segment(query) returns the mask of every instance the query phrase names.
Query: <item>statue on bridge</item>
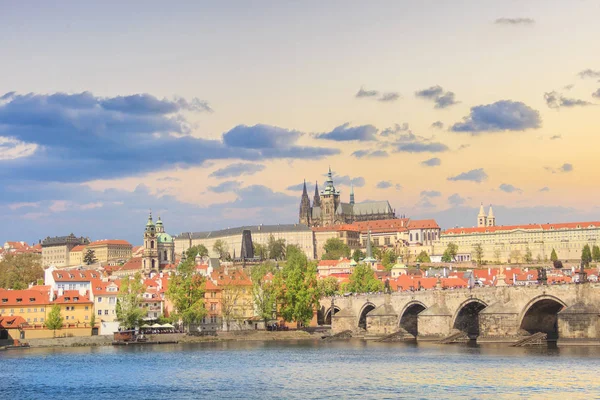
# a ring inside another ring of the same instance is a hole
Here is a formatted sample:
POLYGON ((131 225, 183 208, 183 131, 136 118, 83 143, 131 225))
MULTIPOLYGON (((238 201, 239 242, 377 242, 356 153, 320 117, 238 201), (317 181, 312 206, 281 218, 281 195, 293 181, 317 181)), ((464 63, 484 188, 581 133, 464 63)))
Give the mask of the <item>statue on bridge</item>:
POLYGON ((588 281, 587 278, 587 274, 585 271, 583 262, 581 262, 580 266, 578 283, 585 283, 588 281))
POLYGON ((541 285, 547 285, 547 278, 546 269, 542 267, 541 267, 537 269, 538 275, 538 283, 541 285))

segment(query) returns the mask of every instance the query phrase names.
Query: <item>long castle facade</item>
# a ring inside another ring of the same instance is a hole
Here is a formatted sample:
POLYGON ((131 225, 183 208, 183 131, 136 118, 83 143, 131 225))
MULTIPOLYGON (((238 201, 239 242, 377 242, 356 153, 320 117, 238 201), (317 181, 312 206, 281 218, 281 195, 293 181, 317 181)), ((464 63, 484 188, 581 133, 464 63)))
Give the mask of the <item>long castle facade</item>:
POLYGON ((318 184, 315 184, 315 191, 312 204, 308 195, 305 181, 300 203, 299 214, 299 223, 307 225, 311 227, 320 227, 351 223, 361 221, 379 220, 392 219, 396 218, 395 211, 390 205, 388 201, 378 201, 355 203, 354 191, 352 186, 348 203, 341 202, 340 192, 335 189, 332 176, 331 169, 329 169, 325 185, 325 189, 319 193, 318 184))

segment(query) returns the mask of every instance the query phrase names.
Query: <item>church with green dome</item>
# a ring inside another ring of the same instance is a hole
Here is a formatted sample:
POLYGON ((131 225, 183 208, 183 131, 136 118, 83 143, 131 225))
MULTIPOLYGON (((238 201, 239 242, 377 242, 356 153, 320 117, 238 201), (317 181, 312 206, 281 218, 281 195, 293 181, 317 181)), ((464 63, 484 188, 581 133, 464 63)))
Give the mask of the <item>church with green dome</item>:
POLYGON ((175 251, 174 238, 165 231, 162 220, 159 216, 155 224, 152 219, 152 215, 150 212, 144 233, 144 249, 142 257, 142 268, 145 275, 149 275, 162 271, 166 266, 175 262, 175 251))

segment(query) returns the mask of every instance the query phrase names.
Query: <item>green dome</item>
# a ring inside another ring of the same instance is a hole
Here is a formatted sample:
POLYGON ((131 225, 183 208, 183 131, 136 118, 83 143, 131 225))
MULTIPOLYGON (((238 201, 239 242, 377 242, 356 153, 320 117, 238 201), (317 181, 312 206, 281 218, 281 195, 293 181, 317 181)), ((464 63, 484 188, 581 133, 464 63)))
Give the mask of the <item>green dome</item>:
POLYGON ((172 236, 167 233, 163 232, 157 235, 157 240, 160 242, 166 243, 169 242, 173 242, 173 240, 172 236))

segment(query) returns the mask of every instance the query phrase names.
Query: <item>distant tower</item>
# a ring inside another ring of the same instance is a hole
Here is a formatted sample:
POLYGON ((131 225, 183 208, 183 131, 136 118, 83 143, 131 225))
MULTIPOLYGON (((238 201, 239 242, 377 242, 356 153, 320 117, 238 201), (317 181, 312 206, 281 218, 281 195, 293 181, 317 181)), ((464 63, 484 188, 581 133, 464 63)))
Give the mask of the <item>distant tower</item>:
POLYGON ((330 167, 327 176, 326 185, 325 189, 321 193, 321 216, 322 226, 329 226, 334 225, 335 221, 335 213, 340 202, 340 192, 335 189, 333 182, 331 169, 330 167))
MULTIPOLYGON (((142 260, 142 267, 144 275, 149 275, 153 271, 157 272, 159 268, 158 247, 158 242, 156 234, 156 227, 153 222, 151 213, 150 211, 144 233, 144 248, 142 260)), ((162 228, 162 222, 159 221, 161 227, 158 229, 162 228)))
POLYGON ((306 183, 304 180, 303 191, 299 211, 299 223, 307 225, 310 225, 310 217, 311 211, 310 200, 307 193, 306 183))
POLYGON ((487 218, 484 210, 483 203, 481 203, 480 210, 478 216, 478 227, 485 227, 487 224, 487 218))
POLYGON ((313 201, 313 207, 321 207, 321 202, 318 189, 318 182, 316 182, 315 185, 315 189, 313 201))
POLYGON ((492 206, 490 203, 489 212, 487 218, 487 226, 493 227, 497 225, 496 224, 495 217, 493 211, 492 206))
POLYGON ((353 187, 353 183, 351 183, 350 201, 350 204, 354 205, 355 204, 355 200, 353 187))

